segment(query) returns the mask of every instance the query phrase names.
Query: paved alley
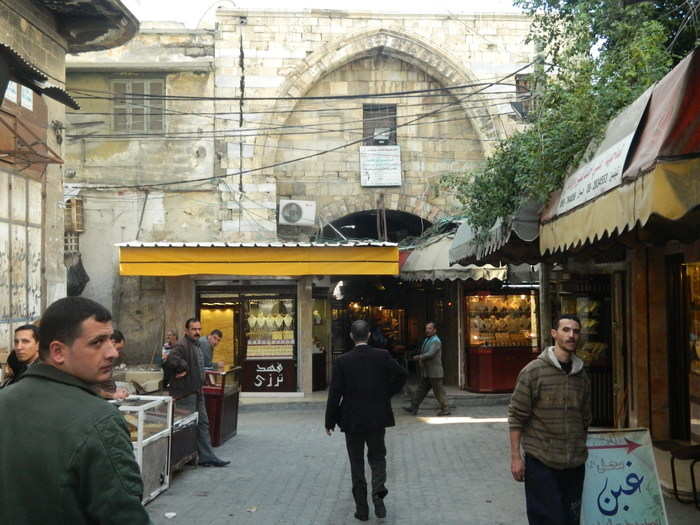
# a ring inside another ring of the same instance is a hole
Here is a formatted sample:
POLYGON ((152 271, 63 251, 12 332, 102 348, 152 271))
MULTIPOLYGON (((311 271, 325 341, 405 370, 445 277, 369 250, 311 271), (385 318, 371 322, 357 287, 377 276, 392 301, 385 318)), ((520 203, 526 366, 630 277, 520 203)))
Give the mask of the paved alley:
MULTIPOLYGON (((240 415, 238 435, 218 449, 220 456, 234 461, 230 468, 189 468, 175 478, 170 489, 146 507, 156 524, 218 525, 231 524, 339 525, 360 523, 351 516, 354 510, 350 489, 350 476, 342 433, 327 437, 322 428, 322 407, 314 404, 275 408, 265 407, 247 408, 240 415), (165 519, 165 512, 176 512, 175 518, 165 519)), ((388 517, 381 523, 406 525, 449 524, 495 525, 525 523, 523 488, 510 478, 504 405, 488 407, 457 407, 450 418, 429 419, 433 410, 423 409, 419 419, 397 413, 397 426, 387 431, 388 463, 388 517)), ((690 525, 697 516, 690 507, 670 504, 669 513, 671 525, 690 525)))

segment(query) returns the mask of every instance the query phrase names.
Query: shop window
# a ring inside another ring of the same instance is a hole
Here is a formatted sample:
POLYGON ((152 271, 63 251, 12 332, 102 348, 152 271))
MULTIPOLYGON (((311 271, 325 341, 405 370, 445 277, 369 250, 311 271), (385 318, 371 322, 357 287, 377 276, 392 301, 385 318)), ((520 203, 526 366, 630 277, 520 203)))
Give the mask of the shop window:
POLYGON ((112 82, 113 104, 113 131, 134 132, 156 132, 165 130, 164 107, 165 83, 163 79, 119 79, 112 82))
POLYGON ((66 232, 77 233, 85 232, 84 223, 83 200, 80 198, 71 198, 66 201, 65 206, 64 228, 66 232))
POLYGON ((396 127, 397 123, 396 114, 396 104, 363 104, 363 136, 365 145, 396 145, 396 127))

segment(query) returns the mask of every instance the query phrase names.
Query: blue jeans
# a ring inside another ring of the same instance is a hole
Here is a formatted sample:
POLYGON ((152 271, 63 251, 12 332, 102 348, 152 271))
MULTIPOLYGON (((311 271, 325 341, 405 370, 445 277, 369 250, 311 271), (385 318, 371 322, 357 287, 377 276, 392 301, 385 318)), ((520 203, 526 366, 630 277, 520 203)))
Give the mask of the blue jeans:
POLYGON ((532 456, 525 455, 525 481, 526 505, 529 525, 579 525, 580 519, 582 493, 585 473, 585 464, 574 468, 559 470, 551 468, 532 456))

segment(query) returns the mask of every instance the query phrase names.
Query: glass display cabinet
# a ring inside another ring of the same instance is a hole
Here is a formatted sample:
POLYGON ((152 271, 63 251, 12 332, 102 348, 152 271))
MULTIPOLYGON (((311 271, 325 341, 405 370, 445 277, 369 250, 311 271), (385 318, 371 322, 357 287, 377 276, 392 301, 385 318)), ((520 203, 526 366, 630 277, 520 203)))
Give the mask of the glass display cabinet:
POLYGON ((244 310, 244 320, 245 363, 242 380, 243 388, 246 392, 292 392, 296 390, 296 365, 295 361, 296 351, 296 300, 292 297, 286 297, 281 294, 270 294, 265 297, 261 294, 256 297, 246 297, 243 302, 244 310))
POLYGON ((113 401, 117 406, 124 417, 129 430, 136 460, 140 468, 144 486, 144 503, 152 500, 159 494, 169 487, 170 474, 169 461, 172 427, 172 398, 168 396, 130 396, 123 400, 113 401))
POLYGON ((467 369, 468 389, 479 392, 509 392, 514 388, 518 373, 526 364, 538 355, 537 314, 537 306, 535 292, 528 289, 526 293, 507 295, 478 294, 466 297, 466 305, 468 344, 467 369))

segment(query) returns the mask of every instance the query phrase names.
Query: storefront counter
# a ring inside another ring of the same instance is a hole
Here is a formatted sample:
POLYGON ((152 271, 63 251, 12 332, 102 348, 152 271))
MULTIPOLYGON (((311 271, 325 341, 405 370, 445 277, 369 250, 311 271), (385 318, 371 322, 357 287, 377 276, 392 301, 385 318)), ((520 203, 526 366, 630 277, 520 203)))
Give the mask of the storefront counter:
POLYGON ((531 347, 472 347, 467 350, 467 367, 468 389, 477 392, 509 392, 513 390, 519 372, 525 365, 538 356, 539 352, 531 347))
POLYGON ((242 367, 237 367, 228 371, 206 371, 206 383, 202 390, 204 395, 209 422, 209 427, 212 444, 215 448, 237 434, 237 425, 240 385, 237 376, 242 367))

